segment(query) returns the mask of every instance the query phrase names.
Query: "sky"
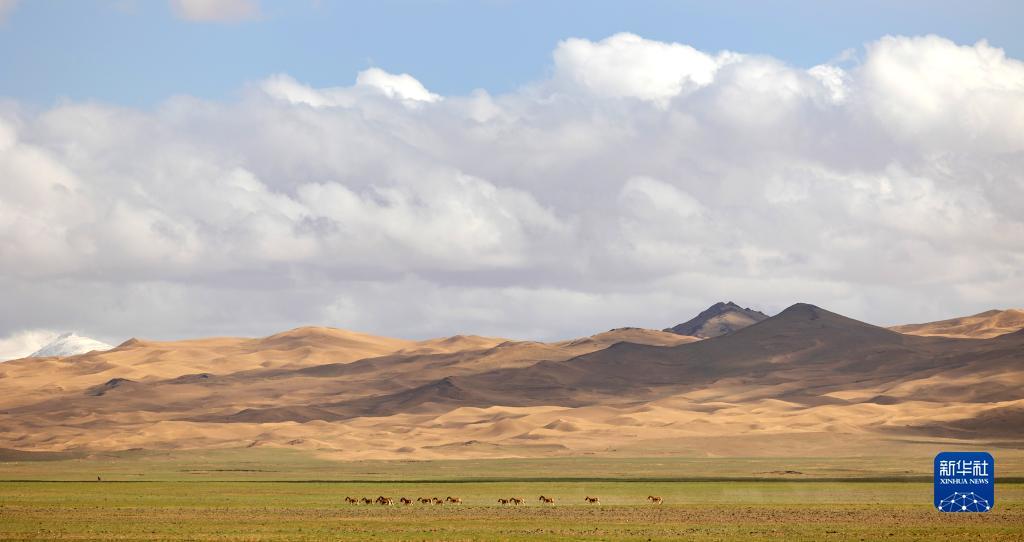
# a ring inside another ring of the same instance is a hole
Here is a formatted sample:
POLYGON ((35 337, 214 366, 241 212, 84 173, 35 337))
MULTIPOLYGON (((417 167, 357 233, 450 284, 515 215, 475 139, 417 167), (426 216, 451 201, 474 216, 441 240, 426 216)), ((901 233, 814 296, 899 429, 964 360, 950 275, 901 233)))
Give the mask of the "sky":
POLYGON ((114 344, 131 337, 166 339, 216 335, 263 336, 299 325, 328 325, 393 336, 423 338, 465 333, 533 339, 565 339, 623 326, 666 327, 684 321, 714 302, 731 300, 772 314, 795 302, 808 302, 875 324, 920 322, 1024 304, 1024 38, 1014 24, 1024 18, 1020 2, 538 2, 182 0, 0 1, 0 345, 0 359, 27 354, 58 332, 73 331, 114 344))

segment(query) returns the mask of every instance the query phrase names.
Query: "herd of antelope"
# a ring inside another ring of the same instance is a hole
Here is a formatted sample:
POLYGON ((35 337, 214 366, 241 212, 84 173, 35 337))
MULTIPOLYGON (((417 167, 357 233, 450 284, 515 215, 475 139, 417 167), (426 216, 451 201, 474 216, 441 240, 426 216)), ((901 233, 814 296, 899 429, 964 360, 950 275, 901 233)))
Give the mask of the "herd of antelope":
MULTIPOLYGON (((449 496, 444 499, 437 497, 420 497, 414 500, 404 497, 399 498, 398 502, 403 505, 411 505, 415 502, 422 504, 438 505, 453 504, 463 504, 462 498, 449 496)), ((375 499, 364 497, 360 499, 349 497, 344 498, 346 503, 353 504, 392 506, 396 501, 390 497, 380 496, 375 499)), ((498 498, 497 503, 503 506, 518 506, 527 503, 522 497, 511 497, 509 498, 498 498)), ((555 498, 542 495, 537 500, 542 504, 555 505, 555 498)), ((584 503, 601 505, 600 498, 587 495, 584 500, 584 503)), ((647 500, 654 504, 663 504, 663 498, 659 496, 648 495, 647 500)))
MULTIPOLYGON (((351 504, 358 504, 367 505, 376 504, 384 506, 391 506, 395 504, 394 498, 383 496, 379 496, 375 499, 365 497, 361 498, 345 497, 345 502, 351 504)), ((421 497, 414 501, 423 504, 443 505, 447 503, 456 504, 462 504, 462 500, 458 497, 449 496, 443 500, 439 497, 421 497)), ((398 501, 401 505, 410 505, 415 502, 411 499, 402 496, 398 501)))

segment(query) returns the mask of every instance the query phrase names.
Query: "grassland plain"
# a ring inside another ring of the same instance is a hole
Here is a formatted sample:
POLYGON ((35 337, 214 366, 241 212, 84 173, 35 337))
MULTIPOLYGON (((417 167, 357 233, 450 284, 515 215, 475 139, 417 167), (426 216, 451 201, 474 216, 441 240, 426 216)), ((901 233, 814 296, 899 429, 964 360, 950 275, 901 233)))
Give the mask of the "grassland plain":
MULTIPOLYGON (((996 508, 988 514, 940 514, 931 508, 930 463, 902 458, 563 458, 550 460, 388 461, 336 462, 286 450, 220 451, 185 453, 130 452, 74 458, 48 455, 48 462, 9 456, 0 466, 0 536, 5 540, 552 540, 1024 540, 1024 483, 1018 478, 1000 476, 996 508), (460 497, 463 505, 364 506, 345 504, 344 497, 378 497, 460 497), (528 503, 521 507, 500 506, 497 499, 522 496, 528 503), (646 502, 647 494, 664 496, 665 504, 658 506, 646 502), (541 505, 536 499, 542 494, 556 497, 556 505, 541 505), (586 495, 599 496, 603 505, 585 505, 586 495)), ((1011 457, 1001 465, 1001 475, 1020 475, 1019 458, 1011 457)))
POLYGON ((753 481, 701 482, 633 482, 611 481, 408 483, 384 482, 204 482, 0 482, 0 538, 7 540, 71 539, 78 540, 675 540, 693 538, 721 540, 1020 540, 1024 535, 1024 484, 1012 483, 1000 485, 997 508, 986 514, 940 514, 930 507, 930 484, 915 482, 775 482, 753 481), (345 504, 344 497, 381 496, 459 496, 463 505, 366 506, 345 504), (526 497, 528 505, 520 507, 499 506, 496 499, 514 495, 526 497), (542 505, 535 500, 540 493, 556 497, 556 506, 542 505), (649 493, 664 496, 666 504, 658 506, 644 502, 649 493), (583 505, 584 495, 599 495, 603 505, 583 505))

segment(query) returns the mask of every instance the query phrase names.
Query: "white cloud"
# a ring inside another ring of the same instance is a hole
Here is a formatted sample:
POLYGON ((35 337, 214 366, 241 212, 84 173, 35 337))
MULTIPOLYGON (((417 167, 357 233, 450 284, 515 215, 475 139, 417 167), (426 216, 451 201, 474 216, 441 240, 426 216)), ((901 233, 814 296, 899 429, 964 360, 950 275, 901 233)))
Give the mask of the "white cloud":
POLYGON ((35 352, 58 337, 59 333, 48 330, 35 329, 18 331, 0 339, 0 362, 26 357, 35 352))
POLYGON ((972 46, 956 44, 944 38, 931 35, 913 38, 888 36, 868 46, 866 61, 860 71, 862 90, 872 112, 903 142, 955 148, 966 146, 1006 152, 1024 151, 1024 101, 1024 64, 1020 60, 1007 58, 1003 50, 992 46, 983 40, 972 46))
POLYGON ((261 89, 270 96, 296 104, 303 104, 315 107, 350 105, 355 101, 340 89, 314 89, 300 83, 293 78, 285 74, 278 74, 268 78, 261 83, 261 89))
POLYGON ((440 96, 430 92, 416 79, 408 74, 391 74, 378 68, 370 68, 359 73, 355 84, 359 86, 375 89, 389 97, 415 102, 435 102, 440 100, 440 96))
POLYGON ((701 212, 701 205, 696 199, 668 183, 655 179, 641 176, 629 179, 625 184, 620 195, 620 199, 626 208, 632 208, 638 216, 649 218, 653 215, 664 214, 682 220, 686 220, 701 212))
POLYGON ((562 41, 554 52, 556 76, 561 78, 599 96, 612 97, 632 97, 663 104, 679 94, 712 84, 717 71, 723 64, 739 60, 739 55, 727 52, 711 55, 682 44, 651 41, 629 33, 619 33, 598 42, 575 38, 562 41))
POLYGON ((565 337, 625 325, 668 326, 719 299, 734 299, 772 311, 802 299, 880 323, 923 320, 1024 303, 1024 158, 1021 63, 984 42, 964 47, 938 37, 884 39, 866 46, 858 64, 795 68, 768 56, 710 53, 620 33, 602 41, 566 40, 556 48, 553 76, 504 95, 438 96, 410 75, 367 69, 348 86, 315 89, 281 73, 256 84, 237 101, 226 104, 179 96, 150 111, 68 102, 40 112, 7 107, 0 116, 0 290, 15 311, 0 312, 0 334, 31 328, 96 330, 103 337, 268 333, 302 323, 321 323, 407 336, 468 332, 543 338, 565 337))
POLYGON ((416 79, 408 74, 392 74, 378 68, 371 68, 358 73, 354 86, 316 89, 303 84, 284 74, 278 74, 268 78, 260 84, 260 89, 269 96, 295 104, 302 104, 314 107, 352 107, 372 96, 379 95, 399 102, 409 108, 415 108, 424 103, 436 102, 442 100, 440 96, 429 91, 416 79))
POLYGON ((230 22, 254 19, 260 15, 260 7, 257 0, 169 0, 171 6, 176 15, 185 20, 197 22, 230 22))
POLYGON ((838 103, 845 100, 849 92, 849 76, 842 68, 832 65, 817 65, 808 70, 808 73, 819 81, 828 91, 831 100, 838 103))

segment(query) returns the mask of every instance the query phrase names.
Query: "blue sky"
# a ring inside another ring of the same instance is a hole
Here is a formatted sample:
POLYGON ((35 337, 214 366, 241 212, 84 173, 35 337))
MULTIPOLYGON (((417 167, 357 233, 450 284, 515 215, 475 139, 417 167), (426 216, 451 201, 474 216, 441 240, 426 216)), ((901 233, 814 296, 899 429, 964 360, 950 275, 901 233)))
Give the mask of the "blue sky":
POLYGON ((685 321, 715 302, 730 300, 771 314, 802 301, 878 325, 923 322, 1024 305, 1024 37, 1024 2, 867 1, 863 2, 356 2, 248 0, 0 0, 0 263, 0 291, 9 310, 0 311, 0 359, 28 353, 61 332, 73 331, 114 344, 133 336, 162 339, 217 335, 263 336, 301 325, 328 325, 391 336, 425 338, 465 333, 528 339, 567 339, 626 325, 661 329, 685 321))
POLYGON ((964 45, 985 38, 1014 58, 1024 57, 1024 3, 1013 1, 898 1, 822 2, 816 1, 736 2, 655 1, 641 2, 578 1, 489 1, 479 2, 378 0, 369 2, 262 1, 259 16, 237 22, 192 22, 176 16, 166 2, 121 0, 74 1, 20 0, 0 25, 0 95, 44 107, 64 98, 148 107, 178 93, 218 100, 232 99, 245 84, 282 71, 314 86, 348 85, 362 69, 375 65, 393 73, 411 73, 433 91, 446 95, 464 94, 478 87, 499 94, 543 77, 551 65, 551 51, 558 42, 571 36, 598 40, 618 32, 632 32, 652 40, 685 43, 704 51, 728 50, 769 55, 796 66, 808 67, 828 61, 843 51, 887 35, 938 34, 964 45))

